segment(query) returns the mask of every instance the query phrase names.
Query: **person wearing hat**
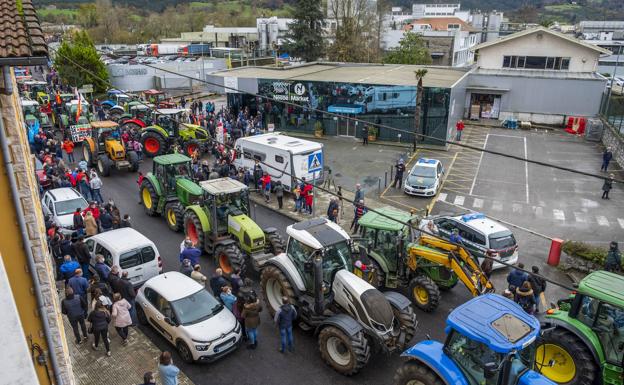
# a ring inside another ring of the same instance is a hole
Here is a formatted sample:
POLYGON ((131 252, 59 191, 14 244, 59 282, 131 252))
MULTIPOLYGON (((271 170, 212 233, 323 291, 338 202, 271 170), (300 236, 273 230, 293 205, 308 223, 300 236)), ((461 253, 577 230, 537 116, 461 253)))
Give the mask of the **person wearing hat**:
POLYGON ((403 177, 406 168, 404 162, 404 161, 401 157, 395 166, 396 172, 394 180, 392 186, 394 189, 398 181, 398 188, 401 189, 403 177))
POLYGON ((180 254, 180 263, 185 259, 189 259, 191 267, 199 263, 199 260, 202 253, 199 249, 195 247, 190 239, 184 241, 185 248, 180 254))
POLYGON ((364 193, 362 189, 361 191, 361 186, 358 182, 356 185, 356 190, 354 194, 354 200, 353 198, 354 205, 358 205, 357 204, 359 201, 364 199, 364 193))
POLYGON ((602 197, 602 199, 610 199, 609 196, 609 192, 612 188, 614 178, 614 174, 610 174, 608 179, 605 179, 602 188, 603 192, 602 197))

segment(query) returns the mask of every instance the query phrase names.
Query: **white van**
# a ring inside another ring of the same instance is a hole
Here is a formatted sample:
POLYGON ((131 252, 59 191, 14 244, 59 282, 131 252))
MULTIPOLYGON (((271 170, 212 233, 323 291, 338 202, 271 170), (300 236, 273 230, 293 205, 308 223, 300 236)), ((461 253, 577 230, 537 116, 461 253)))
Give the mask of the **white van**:
POLYGON ((105 263, 111 267, 115 265, 119 266, 122 271, 128 271, 128 277, 135 287, 139 286, 149 279, 162 273, 162 260, 155 244, 149 239, 142 234, 132 228, 120 228, 91 236, 85 240, 91 254, 91 266, 96 265, 95 256, 99 254, 104 255, 105 263))
POLYGON ((262 169, 270 174, 273 187, 280 180, 286 191, 290 191, 299 179, 293 181, 292 174, 297 178, 304 178, 309 182, 321 183, 323 179, 323 144, 303 139, 283 135, 277 132, 241 138, 235 142, 236 157, 235 163, 236 167, 247 167, 252 171, 256 160, 263 162, 262 169))

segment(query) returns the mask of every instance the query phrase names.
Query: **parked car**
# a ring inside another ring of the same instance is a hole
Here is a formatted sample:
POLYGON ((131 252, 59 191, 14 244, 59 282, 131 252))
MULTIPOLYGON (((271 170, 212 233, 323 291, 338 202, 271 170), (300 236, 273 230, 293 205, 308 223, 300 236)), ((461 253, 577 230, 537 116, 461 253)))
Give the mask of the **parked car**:
POLYGON ((437 192, 442 182, 442 177, 444 173, 444 169, 440 161, 435 159, 419 158, 410 171, 405 181, 403 190, 406 194, 424 196, 434 196, 437 192))
POLYGON ((78 207, 82 211, 89 205, 86 200, 76 189, 69 187, 50 189, 45 192, 42 199, 42 205, 44 214, 50 216, 55 224, 60 227, 60 232, 64 234, 70 234, 74 231, 73 226, 73 214, 78 207))
POLYGON ((168 272, 148 280, 139 290, 136 299, 137 305, 137 315, 140 323, 145 325, 149 324, 167 340, 176 347, 183 360, 188 363, 213 361, 224 356, 233 351, 238 347, 242 337, 241 326, 232 313, 208 292, 205 287, 187 276, 178 272, 168 272))
MULTIPOLYGON (((508 264, 515 264, 518 260, 518 245, 512 232, 504 226, 480 213, 471 213, 458 216, 440 216, 424 219, 421 223, 421 228, 426 228, 428 221, 433 221, 439 230, 439 235, 448 240, 453 230, 457 228, 464 245, 474 257, 479 258, 479 264, 487 254, 508 264)), ((498 269, 506 266, 495 261, 493 265, 493 269, 498 269)))
POLYGON ((162 271, 162 260, 156 246, 152 241, 136 230, 132 228, 121 228, 97 234, 86 239, 86 243, 92 256, 92 264, 95 265, 95 258, 99 253, 104 257, 105 263, 111 267, 115 265, 119 266, 122 271, 128 271, 128 278, 135 287, 139 286, 149 279, 159 275, 162 271))
POLYGON ((38 158, 34 158, 35 164, 35 170, 40 186, 44 189, 46 189, 50 187, 52 182, 47 176, 44 169, 43 165, 39 159, 38 158))

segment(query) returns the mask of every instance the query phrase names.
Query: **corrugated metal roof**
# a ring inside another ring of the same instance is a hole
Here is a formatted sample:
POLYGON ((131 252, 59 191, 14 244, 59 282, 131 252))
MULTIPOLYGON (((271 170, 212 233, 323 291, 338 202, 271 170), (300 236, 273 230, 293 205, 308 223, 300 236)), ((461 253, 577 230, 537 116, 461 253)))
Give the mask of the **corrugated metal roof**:
MULTIPOLYGON (((12 59, 38 57, 47 57, 48 53, 42 30, 34 8, 30 0, 22 0, 19 2, 15 0, 0 0, 0 59, 12 59)), ((19 61, 13 64, 20 65, 19 61)))
POLYGON ((512 69, 494 69, 476 68, 473 73, 477 75, 506 76, 540 78, 570 79, 583 80, 605 80, 602 76, 596 73, 590 72, 574 72, 551 70, 512 69))
POLYGON ((417 80, 413 71, 424 68, 428 71, 422 82, 425 87, 438 87, 449 88, 458 80, 468 72, 469 68, 439 67, 434 66, 365 64, 314 63, 309 65, 297 66, 285 68, 263 67, 248 67, 216 72, 211 75, 226 77, 253 78, 284 80, 295 80, 337 82, 364 84, 399 85, 417 85, 417 80))

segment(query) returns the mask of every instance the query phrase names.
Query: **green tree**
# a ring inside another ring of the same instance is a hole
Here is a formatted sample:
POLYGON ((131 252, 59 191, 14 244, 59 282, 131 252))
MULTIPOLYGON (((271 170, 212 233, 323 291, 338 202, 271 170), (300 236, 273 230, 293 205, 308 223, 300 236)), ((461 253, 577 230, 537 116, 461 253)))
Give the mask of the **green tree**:
POLYGON ((103 92, 107 89, 108 73, 105 66, 100 59, 93 42, 86 31, 75 31, 69 36, 65 37, 57 52, 54 64, 62 80, 71 86, 80 87, 86 84, 93 84, 96 92, 103 92))
POLYGON ((308 62, 316 60, 324 55, 325 47, 323 34, 324 18, 324 14, 322 10, 322 4, 320 0, 297 0, 294 10, 293 21, 289 26, 289 31, 285 38, 287 42, 283 47, 284 50, 294 57, 300 58, 308 62))
POLYGON ((399 42, 399 46, 397 48, 390 50, 388 54, 384 57, 384 63, 395 64, 431 64, 432 61, 430 53, 426 46, 424 41, 420 35, 414 32, 408 31, 399 42))

